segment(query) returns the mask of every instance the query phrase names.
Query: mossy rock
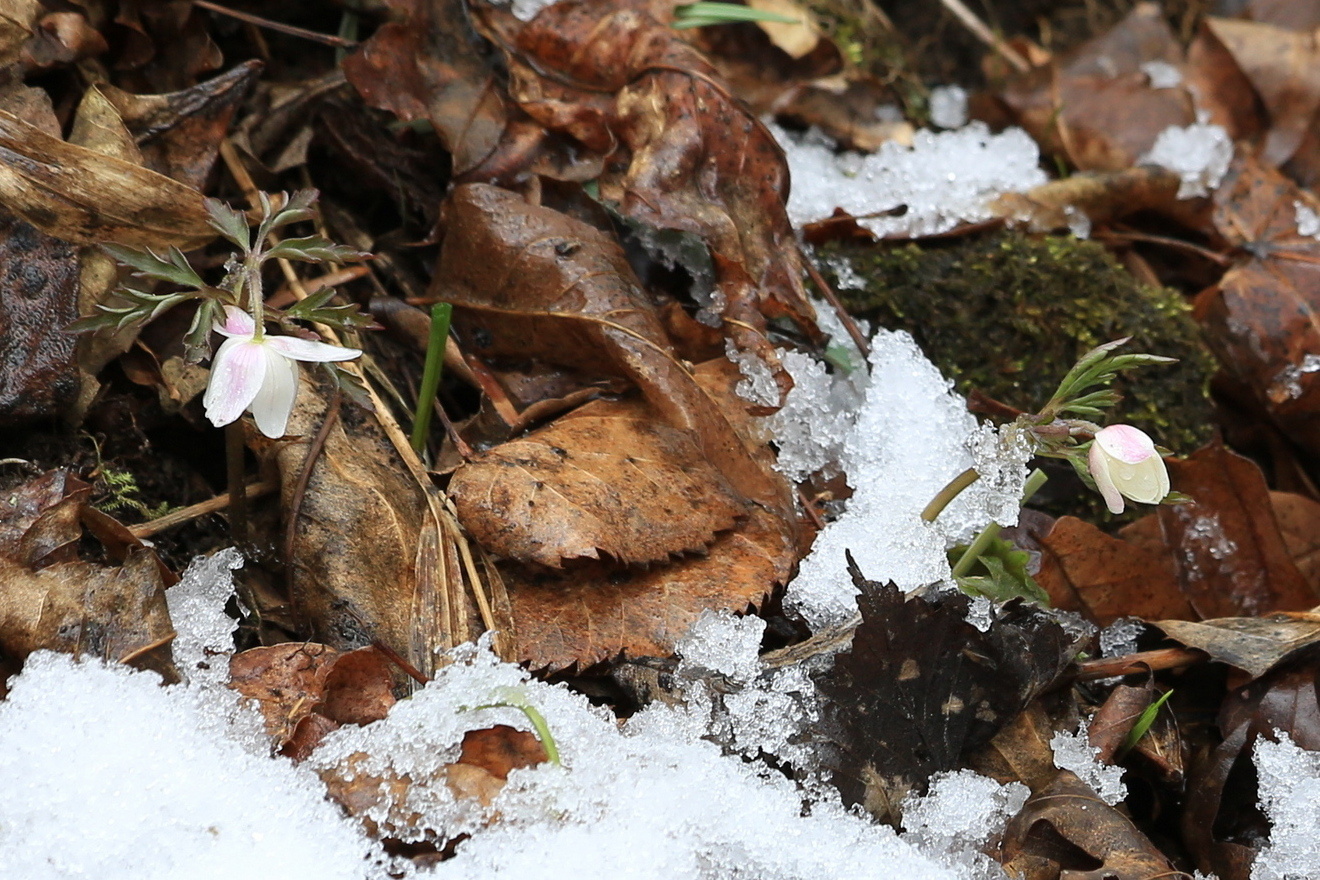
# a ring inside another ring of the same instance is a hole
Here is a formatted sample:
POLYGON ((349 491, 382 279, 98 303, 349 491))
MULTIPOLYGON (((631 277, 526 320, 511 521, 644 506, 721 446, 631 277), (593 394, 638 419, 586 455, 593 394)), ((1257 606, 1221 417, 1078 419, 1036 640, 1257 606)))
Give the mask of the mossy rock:
POLYGON ((822 268, 849 310, 886 328, 907 330, 962 395, 975 390, 1014 407, 1032 412, 1045 402, 1076 358, 1094 346, 1129 335, 1133 340, 1122 350, 1178 357, 1176 365, 1146 367, 1126 374, 1115 385, 1124 396, 1107 421, 1137 424, 1161 445, 1188 454, 1210 440, 1214 424, 1207 384, 1216 366, 1185 301, 1175 290, 1142 285, 1099 244, 1063 236, 1033 237, 1010 231, 944 243, 917 245, 834 243, 821 248, 822 268), (851 277, 840 260, 846 260, 865 289, 850 289, 838 276, 851 277))

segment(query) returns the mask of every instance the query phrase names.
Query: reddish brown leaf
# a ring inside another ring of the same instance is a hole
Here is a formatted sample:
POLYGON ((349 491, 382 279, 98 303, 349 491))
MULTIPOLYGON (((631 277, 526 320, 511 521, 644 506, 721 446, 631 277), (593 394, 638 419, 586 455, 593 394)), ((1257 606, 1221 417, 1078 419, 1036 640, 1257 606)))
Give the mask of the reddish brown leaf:
POLYGON ((1121 684, 1115 687, 1092 717, 1087 731, 1089 744, 1096 750, 1097 761, 1112 764, 1121 746, 1139 718, 1156 696, 1152 680, 1148 680, 1144 686, 1136 686, 1121 684))
POLYGON ((1060 771, 1053 783, 1035 793, 1005 830, 1002 853, 1005 869, 1012 876, 1022 876, 1030 865, 1038 870, 1031 877, 1103 877, 1107 880, 1150 880, 1155 877, 1175 877, 1180 874, 1154 844, 1123 814, 1100 799, 1071 772, 1060 771))
POLYGON ((1270 125, 1261 150, 1261 159, 1275 165, 1282 165, 1296 153, 1313 124, 1320 105, 1320 50, 1314 33, 1294 31, 1268 24, 1224 18, 1208 17, 1205 25, 1223 45, 1251 82, 1268 112, 1270 125))
POLYGON ((534 733, 503 725, 496 725, 490 728, 470 731, 464 734, 459 762, 480 768, 501 780, 507 780, 508 774, 514 769, 533 766, 547 761, 547 755, 543 745, 534 733))
POLYGON ((1143 65, 1158 62, 1184 73, 1182 50, 1155 3, 1139 3, 1115 28, 1081 46, 1069 59, 1035 70, 1010 87, 1002 96, 1022 124, 1048 151, 1063 155, 1081 170, 1123 170, 1134 165, 1138 157, 1150 149, 1161 132, 1171 125, 1187 126, 1195 121, 1194 101, 1184 82, 1170 88, 1156 88, 1143 65))
POLYGON ((1182 591, 1199 618, 1261 615, 1271 611, 1304 609, 1313 606, 1317 599, 1292 561, 1275 520, 1264 476, 1254 463, 1214 443, 1185 460, 1168 462, 1171 480, 1178 490, 1196 499, 1189 503, 1160 506, 1158 514, 1165 542, 1174 550, 1172 557, 1182 591))
POLYGON ((803 290, 801 256, 785 211, 789 177, 783 153, 764 125, 735 100, 710 63, 670 27, 650 15, 642 1, 625 8, 605 0, 572 0, 547 8, 524 26, 499 7, 483 6, 480 15, 497 43, 504 45, 511 73, 510 93, 532 117, 552 131, 563 132, 611 159, 599 180, 600 192, 630 217, 656 228, 689 231, 704 238, 713 256, 729 335, 743 348, 777 367, 776 355, 764 336, 765 316, 787 315, 814 331, 814 313, 803 290))
POLYGON ((1046 537, 1041 538, 1042 562, 1036 581, 1049 593, 1053 606, 1082 613, 1103 627, 1119 617, 1132 616, 1150 619, 1195 617, 1195 612, 1181 592, 1172 562, 1166 550, 1145 548, 1105 534, 1093 525, 1073 517, 1061 517, 1046 537))
POLYGON ((746 521, 735 531, 719 535, 703 556, 681 558, 671 564, 644 569, 617 570, 598 563, 576 565, 559 576, 511 564, 502 567, 517 623, 517 658, 537 669, 558 670, 573 666, 583 667, 619 656, 669 656, 677 642, 706 609, 743 610, 762 601, 776 586, 785 583, 797 558, 791 525, 755 506, 746 521))
POLYGON ((785 510, 783 479, 751 456, 724 413, 672 352, 662 325, 614 238, 596 228, 546 207, 531 205, 513 193, 487 185, 471 184, 455 188, 443 211, 446 234, 433 292, 436 298, 452 302, 467 313, 466 325, 481 344, 472 347, 479 354, 535 358, 587 371, 624 375, 635 383, 666 425, 692 434, 702 454, 743 497, 785 510))
POLYGON ((230 686, 248 698, 256 700, 265 722, 267 732, 278 748, 284 746, 291 738, 298 723, 311 713, 324 694, 324 680, 330 665, 340 655, 337 650, 315 643, 287 643, 278 645, 258 647, 235 654, 230 658, 230 686))
POLYGON ((1292 493, 1275 491, 1269 494, 1275 517, 1289 555, 1314 594, 1320 595, 1320 503, 1305 496, 1292 493))
POLYGON ((339 655, 334 659, 324 679, 324 698, 316 711, 339 724, 364 725, 384 718, 396 701, 393 695, 394 671, 387 658, 371 645, 339 655))
POLYGON ((51 471, 10 490, 0 498, 0 555, 34 570, 59 562, 69 562, 77 559, 76 543, 82 537, 81 512, 89 497, 92 487, 64 469, 51 471))
POLYGON ((480 543, 500 556, 557 567, 566 559, 608 557, 628 564, 666 561, 673 555, 703 549, 746 512, 718 472, 707 463, 689 436, 659 422, 645 401, 594 401, 524 438, 504 443, 457 469, 448 490, 457 504, 460 520, 480 543))
POLYGON ((342 62, 345 75, 370 106, 389 110, 405 121, 428 119, 453 155, 453 172, 460 176, 474 169, 498 149, 510 116, 504 94, 497 81, 495 70, 480 49, 462 0, 427 2, 420 0, 393 0, 388 4, 400 19, 382 25, 360 49, 342 62))
POLYGON ((1196 300, 1196 314, 1206 327, 1207 339, 1227 371, 1254 394, 1257 401, 1292 439, 1313 451, 1320 449, 1320 383, 1315 370, 1320 361, 1320 319, 1316 318, 1320 295, 1320 241, 1298 233, 1298 206, 1317 211, 1320 203, 1261 161, 1247 154, 1236 159, 1215 196, 1215 224, 1224 238, 1241 248, 1246 259, 1225 274, 1218 285, 1201 293, 1196 300))

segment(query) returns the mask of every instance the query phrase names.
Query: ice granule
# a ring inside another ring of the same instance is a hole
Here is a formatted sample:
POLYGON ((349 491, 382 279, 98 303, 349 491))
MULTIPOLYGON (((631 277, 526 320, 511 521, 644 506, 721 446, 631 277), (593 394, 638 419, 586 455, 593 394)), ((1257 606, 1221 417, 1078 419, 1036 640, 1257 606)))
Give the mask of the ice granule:
POLYGON ((541 10, 554 4, 555 0, 512 0, 511 10, 515 18, 523 22, 528 22, 538 14, 541 10))
POLYGON ((1301 382, 1304 375, 1320 371, 1320 355, 1304 354, 1301 365, 1289 364, 1282 369, 1276 375, 1268 388, 1267 393, 1272 400, 1280 401, 1300 398, 1304 394, 1301 382))
POLYGON ((1100 763, 1096 758, 1097 750, 1091 746, 1088 736, 1088 722, 1083 719, 1076 734, 1059 731, 1051 738, 1050 747, 1053 752, 1055 767, 1070 771, 1079 777, 1083 783, 1091 787, 1104 802, 1112 806, 1125 799, 1127 795, 1126 787, 1122 780, 1123 768, 1100 763))
POLYGON ((968 94, 966 90, 956 85, 932 87, 929 99, 929 112, 930 120, 935 126, 945 129, 958 129, 967 124, 968 94))
POLYGON ((1233 155, 1233 143, 1221 126, 1211 124, 1197 123, 1186 127, 1170 126, 1160 133, 1151 149, 1138 160, 1139 164, 1154 164, 1178 173, 1182 180, 1177 196, 1182 199, 1209 195, 1219 184, 1227 170, 1233 155))
POLYGON ((769 879, 827 877, 953 879, 953 875, 891 833, 830 803, 813 803, 805 816, 802 792, 780 773, 722 752, 719 747, 696 736, 688 708, 654 704, 623 726, 565 687, 532 681, 520 667, 500 662, 484 648, 465 646, 454 653, 454 661, 409 700, 396 705, 387 719, 362 728, 336 730, 310 760, 322 766, 338 764, 359 750, 371 755, 371 767, 420 780, 455 758, 463 731, 501 723, 527 729, 527 719, 510 709, 471 709, 490 701, 492 693, 514 686, 543 714, 561 752, 563 766, 543 765, 514 771, 490 808, 500 819, 488 824, 461 811, 445 798, 411 798, 406 806, 419 808, 418 826, 472 834, 457 846, 456 857, 436 867, 437 878, 536 877, 546 880, 630 877, 651 878, 721 878, 741 876, 769 879))
POLYGON ((1141 619, 1133 617, 1120 617, 1099 632, 1099 645, 1102 657, 1116 657, 1134 653, 1138 650, 1138 639, 1145 631, 1145 624, 1141 619))
POLYGON ((867 378, 865 370, 859 367, 849 372, 837 369, 831 374, 824 363, 805 353, 791 351, 782 353, 781 362, 794 379, 794 387, 789 393, 782 408, 768 418, 767 424, 778 450, 776 468, 796 483, 817 471, 831 477, 839 471, 845 440, 851 434, 861 403, 867 378))
POLYGON ((1031 792, 1026 786, 1018 782, 1002 785, 996 781, 967 769, 939 773, 931 777, 927 795, 908 795, 902 810, 903 839, 915 845, 924 853, 937 857, 949 868, 968 880, 1001 880, 1006 875, 1000 865, 980 851, 994 837, 1001 834, 1010 819, 1021 810, 1031 792))
POLYGON ((43 651, 31 654, 0 710, 0 779, 5 779, 5 795, 0 800, 0 875, 9 878, 96 878, 102 880, 166 880, 170 878, 313 877, 329 880, 385 876, 373 866, 375 847, 326 798, 320 779, 286 760, 253 755, 240 744, 215 733, 210 719, 201 717, 187 685, 162 687, 157 674, 43 651))
POLYGON ((992 216, 986 204, 1003 193, 1026 191, 1047 181, 1038 165, 1039 153, 1036 143, 1021 129, 1011 128, 994 135, 983 123, 975 122, 963 128, 945 133, 918 131, 911 147, 888 141, 872 154, 845 153, 836 155, 832 143, 815 131, 801 137, 770 126, 786 153, 793 181, 787 210, 795 225, 826 219, 839 207, 858 219, 858 223, 880 237, 907 237, 938 234, 964 222, 984 221, 992 216))
POLYGON ((1151 87, 1155 89, 1162 89, 1175 88, 1183 82, 1182 74, 1178 66, 1162 61, 1155 60, 1143 63, 1140 67, 1141 71, 1146 74, 1151 87))
POLYGON ((1253 753, 1259 780, 1259 803, 1271 823, 1269 842, 1258 854, 1252 867, 1251 880, 1298 880, 1320 876, 1320 849, 1315 845, 1320 833, 1320 752, 1299 748, 1285 732, 1278 732, 1279 742, 1272 742, 1264 738, 1257 740, 1253 753))
POLYGON ((1294 202, 1295 215, 1298 235, 1320 238, 1320 214, 1299 200, 1294 202))
POLYGON ((855 492, 845 513, 821 532, 786 593, 785 608, 802 616, 813 629, 842 623, 855 613, 855 592, 846 570, 845 551, 851 551, 865 577, 883 582, 891 579, 906 591, 951 577, 945 551, 947 544, 970 537, 996 516, 1004 526, 1014 523, 1024 470, 1015 445, 1009 444, 1014 459, 1001 463, 996 477, 973 484, 949 505, 934 524, 921 521, 920 512, 949 481, 974 463, 970 447, 978 437, 984 468, 993 468, 985 433, 950 384, 925 357, 908 333, 880 330, 872 340, 871 373, 864 405, 843 444, 842 463, 855 492))
POLYGON ((732 339, 726 341, 726 355, 739 369, 743 377, 734 388, 739 397, 752 403, 763 406, 774 406, 780 403, 780 394, 773 369, 754 351, 739 349, 732 339))
POLYGON ((166 591, 167 608, 177 635, 171 646, 175 662, 185 682, 228 682, 228 662, 217 662, 217 655, 223 660, 233 653, 233 634, 239 624, 225 613, 225 606, 234 593, 231 571, 243 566, 243 558, 237 549, 227 548, 207 557, 199 557, 190 564, 179 582, 166 591))
POLYGON ((855 270, 851 263, 847 258, 840 255, 835 255, 828 258, 823 262, 834 272, 837 287, 846 290, 864 290, 866 286, 865 281, 855 270))
POLYGON ((739 617, 728 611, 715 611, 707 610, 691 627, 687 636, 679 641, 676 648, 683 664, 717 673, 737 682, 749 682, 759 674, 761 667, 759 651, 766 624, 764 620, 753 615, 739 617))

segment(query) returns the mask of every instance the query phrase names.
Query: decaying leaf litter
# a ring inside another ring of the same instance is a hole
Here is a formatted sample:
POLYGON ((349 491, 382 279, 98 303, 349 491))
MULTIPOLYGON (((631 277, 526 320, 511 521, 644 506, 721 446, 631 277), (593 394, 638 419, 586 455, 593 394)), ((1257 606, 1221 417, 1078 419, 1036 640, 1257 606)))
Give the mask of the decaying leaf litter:
POLYGON ((956 4, 754 4, 791 20, 681 26, 694 7, 567 0, 545 7, 394 0, 367 9, 15 3, 0 28, 0 204, 5 273, 0 401, 7 492, 0 515, 0 658, 11 677, 0 711, 0 764, 19 792, 0 805, 0 846, 19 875, 234 873, 257 866, 336 876, 643 871, 665 876, 1168 876, 1270 877, 1320 872, 1305 841, 1318 830, 1314 672, 1317 525, 1312 388, 1320 353, 1311 318, 1318 214, 1311 4, 1058 4, 1052 10, 994 9, 984 30, 956 4), (1112 518, 1066 464, 1036 460, 1050 480, 1019 510, 1030 448, 991 428, 1038 410, 1077 357, 1122 336, 1130 349, 1182 359, 1121 376, 1122 404, 1096 421, 1128 421, 1171 447, 1172 501, 1112 518), (305 362, 262 355, 297 384, 241 401, 216 429, 220 353, 211 322, 254 352, 270 338, 305 362), (434 303, 454 306, 436 429, 419 450, 409 439, 434 303), (951 479, 970 467, 980 478, 935 516, 920 516, 951 479), (329 372, 313 366, 316 342, 364 353, 329 372), (269 250, 252 275, 232 259, 232 242, 269 250), (225 311, 227 297, 259 315, 254 331, 225 311), (284 211, 268 240, 248 229, 284 211))

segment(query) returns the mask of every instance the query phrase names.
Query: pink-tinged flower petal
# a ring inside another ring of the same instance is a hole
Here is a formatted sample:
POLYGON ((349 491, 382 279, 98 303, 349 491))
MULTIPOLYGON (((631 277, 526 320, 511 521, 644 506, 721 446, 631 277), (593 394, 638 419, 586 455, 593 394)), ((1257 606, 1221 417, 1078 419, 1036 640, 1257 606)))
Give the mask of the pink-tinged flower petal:
POLYGON ((247 312, 232 305, 224 305, 225 317, 224 322, 216 322, 214 326, 215 331, 229 337, 252 337, 255 332, 255 325, 253 319, 247 312))
POLYGON ((1119 424, 1101 429, 1095 436, 1095 442, 1102 447, 1107 454, 1129 464, 1138 464, 1157 454, 1152 439, 1142 431, 1129 425, 1119 424))
POLYGON ((303 361, 316 362, 343 361, 354 359, 362 353, 358 350, 286 336, 271 336, 267 338, 266 344, 285 357, 303 361))
POLYGON ((266 436, 273 439, 284 436, 297 391, 299 378, 297 364, 273 349, 269 344, 269 339, 262 347, 267 366, 265 380, 250 407, 258 429, 266 436))
POLYGON ((1092 445, 1088 457, 1088 468, 1111 513, 1116 514, 1121 514, 1126 506, 1122 495, 1111 477, 1109 466, 1111 460, 1100 443, 1098 434, 1096 440, 1092 445))
POLYGON ((207 389, 203 399, 206 417, 217 427, 226 425, 237 419, 250 405, 261 389, 267 373, 267 358, 263 346, 244 337, 237 336, 224 341, 213 358, 207 389))

